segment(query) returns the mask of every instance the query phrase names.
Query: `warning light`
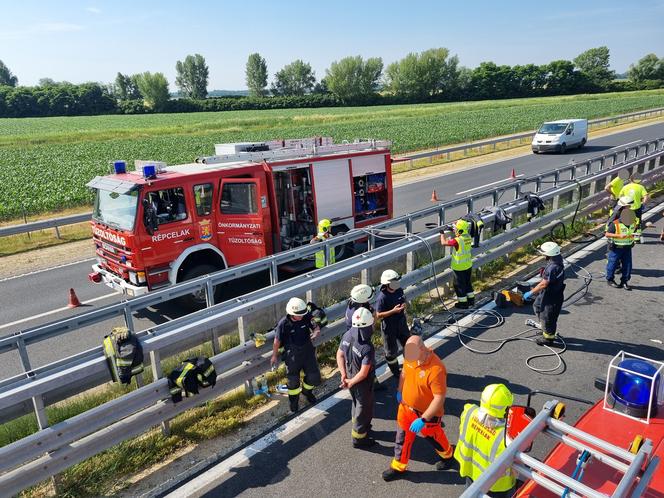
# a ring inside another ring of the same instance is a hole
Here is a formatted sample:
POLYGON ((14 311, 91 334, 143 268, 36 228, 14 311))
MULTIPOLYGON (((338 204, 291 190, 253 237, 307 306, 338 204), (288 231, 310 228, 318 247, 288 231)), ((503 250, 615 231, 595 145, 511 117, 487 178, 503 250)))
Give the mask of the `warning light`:
POLYGON ((115 173, 116 174, 125 174, 126 172, 126 162, 124 161, 114 161, 113 165, 115 173))
POLYGON ((657 404, 657 395, 660 378, 657 374, 658 370, 654 365, 639 359, 625 359, 619 363, 610 397, 616 402, 614 408, 636 417, 643 417, 647 415, 652 391, 652 410, 656 410, 657 404))
POLYGON ((142 169, 144 178, 149 179, 155 178, 156 176, 156 166, 154 165, 144 165, 142 169))

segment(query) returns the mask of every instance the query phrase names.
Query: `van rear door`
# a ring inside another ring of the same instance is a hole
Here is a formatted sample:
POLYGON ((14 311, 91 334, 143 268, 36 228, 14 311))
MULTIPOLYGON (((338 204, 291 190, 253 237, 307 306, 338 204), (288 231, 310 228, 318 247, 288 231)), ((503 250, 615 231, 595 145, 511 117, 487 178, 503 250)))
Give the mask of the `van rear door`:
POLYGON ((261 178, 232 178, 221 180, 219 214, 217 218, 217 234, 218 244, 230 266, 251 261, 272 254, 271 225, 265 181, 261 178))

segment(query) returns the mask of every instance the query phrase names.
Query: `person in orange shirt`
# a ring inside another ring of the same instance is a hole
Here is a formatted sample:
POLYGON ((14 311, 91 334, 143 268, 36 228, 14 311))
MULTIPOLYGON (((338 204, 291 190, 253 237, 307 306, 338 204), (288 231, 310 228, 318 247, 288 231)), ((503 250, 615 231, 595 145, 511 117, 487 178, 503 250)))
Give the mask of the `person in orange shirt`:
POLYGON ((389 468, 381 474, 385 481, 391 481, 402 477, 406 471, 413 443, 418 434, 424 437, 433 447, 440 460, 436 465, 436 470, 446 470, 452 465, 454 448, 449 442, 441 426, 446 389, 446 367, 431 349, 427 348, 420 336, 412 336, 405 342, 404 363, 400 378, 397 399, 399 403, 397 418, 397 429, 395 443, 395 455, 389 468))

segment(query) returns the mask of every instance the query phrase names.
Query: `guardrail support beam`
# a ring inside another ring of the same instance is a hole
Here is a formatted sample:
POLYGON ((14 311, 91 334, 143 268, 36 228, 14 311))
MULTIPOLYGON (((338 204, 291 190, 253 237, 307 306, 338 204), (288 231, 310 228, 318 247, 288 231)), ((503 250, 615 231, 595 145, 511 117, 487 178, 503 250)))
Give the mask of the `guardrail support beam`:
MULTIPOLYGON (((163 372, 161 364, 161 360, 160 351, 154 350, 150 352, 151 371, 153 376, 153 382, 163 377, 163 372)), ((170 436, 170 423, 167 419, 160 424, 161 428, 162 435, 166 437, 170 436)))

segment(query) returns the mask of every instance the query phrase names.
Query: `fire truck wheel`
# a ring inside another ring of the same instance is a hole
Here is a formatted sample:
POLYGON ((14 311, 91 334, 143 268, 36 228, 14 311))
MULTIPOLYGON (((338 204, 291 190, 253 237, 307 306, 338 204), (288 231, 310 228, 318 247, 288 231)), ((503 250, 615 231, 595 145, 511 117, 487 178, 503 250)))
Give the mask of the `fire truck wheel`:
MULTIPOLYGON (((197 292, 179 298, 181 305, 186 308, 194 310, 206 307, 206 293, 204 289, 202 289, 197 292)), ((221 269, 209 264, 201 264, 188 269, 183 275, 180 281, 186 281, 218 271, 221 269)), ((220 301, 220 286, 216 286, 214 291, 215 303, 220 301)))

